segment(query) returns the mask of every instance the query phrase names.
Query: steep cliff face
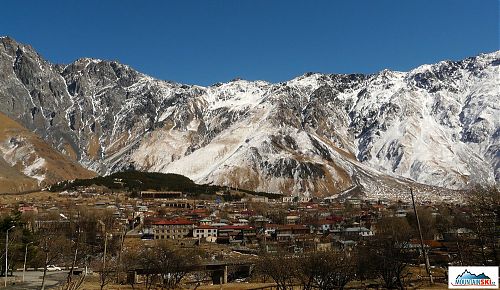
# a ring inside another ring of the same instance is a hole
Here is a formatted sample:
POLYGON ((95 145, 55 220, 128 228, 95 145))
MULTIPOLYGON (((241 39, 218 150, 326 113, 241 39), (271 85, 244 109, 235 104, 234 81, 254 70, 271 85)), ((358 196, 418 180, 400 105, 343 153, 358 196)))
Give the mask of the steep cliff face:
POLYGON ((455 62, 446 61, 431 65, 424 65, 406 73, 385 70, 375 75, 330 75, 309 73, 287 82, 275 84, 259 81, 236 80, 207 87, 191 86, 156 80, 119 63, 90 59, 80 59, 67 66, 53 65, 42 59, 31 47, 19 44, 9 38, 1 38, 0 43, 0 110, 37 134, 69 158, 100 174, 133 168, 140 170, 181 173, 198 182, 220 184, 265 191, 322 195, 334 194, 358 184, 370 194, 399 191, 411 179, 426 185, 458 189, 477 182, 497 183, 500 179, 500 144, 499 79, 500 51, 455 62))

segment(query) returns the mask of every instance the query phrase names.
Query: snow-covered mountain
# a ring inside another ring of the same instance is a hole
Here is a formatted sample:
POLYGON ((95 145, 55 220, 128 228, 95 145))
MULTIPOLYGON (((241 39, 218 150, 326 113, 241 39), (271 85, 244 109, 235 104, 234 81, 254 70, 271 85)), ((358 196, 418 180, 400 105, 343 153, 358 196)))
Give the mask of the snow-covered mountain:
POLYGON ((206 87, 181 84, 157 80, 116 62, 91 59, 80 59, 66 66, 49 64, 30 47, 6 37, 0 40, 0 111, 32 130, 64 154, 90 169, 102 174, 133 168, 138 170, 180 173, 200 183, 213 183, 255 190, 298 194, 331 195, 356 186, 369 194, 397 192, 412 182, 452 189, 460 189, 474 183, 498 183, 500 179, 500 51, 458 61, 447 61, 421 66, 409 72, 384 71, 371 75, 352 74, 348 75, 308 73, 287 82, 274 84, 262 81, 235 80, 206 87))

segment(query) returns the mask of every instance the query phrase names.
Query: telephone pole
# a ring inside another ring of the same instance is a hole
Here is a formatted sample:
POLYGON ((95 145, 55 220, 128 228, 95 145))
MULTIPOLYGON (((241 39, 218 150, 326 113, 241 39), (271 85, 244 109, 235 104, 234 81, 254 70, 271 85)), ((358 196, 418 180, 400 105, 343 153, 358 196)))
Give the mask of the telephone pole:
POLYGON ((416 217, 417 225, 420 238, 421 249, 423 256, 425 264, 426 271, 429 277, 431 285, 432 283, 433 285, 433 279, 432 274, 430 268, 430 264, 427 253, 426 253, 423 240, 423 236, 422 233, 419 219, 416 207, 412 188, 410 188, 411 198, 412 198, 412 202, 414 213, 416 217))

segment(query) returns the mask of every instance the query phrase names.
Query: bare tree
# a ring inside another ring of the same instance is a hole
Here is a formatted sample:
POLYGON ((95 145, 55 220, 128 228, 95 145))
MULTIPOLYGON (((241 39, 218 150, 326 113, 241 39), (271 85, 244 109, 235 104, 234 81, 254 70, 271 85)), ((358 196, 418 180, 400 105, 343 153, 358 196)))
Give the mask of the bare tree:
POLYGON ((321 289, 325 290, 342 289, 352 280, 355 278, 356 269, 356 265, 353 254, 348 252, 343 252, 325 251, 323 252, 315 252, 307 254, 299 258, 299 277, 301 278, 302 284, 305 290, 312 289, 321 289))
MULTIPOLYGON (((470 215, 466 223, 467 227, 473 231, 476 237, 477 246, 475 248, 479 250, 479 255, 472 254, 471 256, 479 256, 475 261, 471 261, 472 263, 476 263, 484 265, 500 265, 500 231, 498 230, 500 227, 500 192, 498 188, 476 188, 468 194, 469 202, 467 204, 470 210, 470 215)), ((470 250, 474 252, 474 247, 471 247, 470 250)))
POLYGON ((75 279, 74 275, 77 264, 85 259, 89 252, 89 248, 82 240, 82 221, 80 218, 80 213, 79 211, 74 215, 70 215, 70 220, 71 224, 70 231, 68 234, 70 236, 72 244, 72 249, 73 257, 72 257, 70 270, 68 274, 66 282, 61 289, 70 290, 75 290, 79 289, 82 285, 86 277, 86 273, 82 273, 75 279))
POLYGON ((160 275, 161 276, 162 286, 168 289, 176 288, 189 271, 192 265, 196 263, 197 258, 194 252, 190 251, 184 251, 180 249, 176 249, 166 242, 159 242, 155 248, 156 256, 156 265, 160 275))
MULTIPOLYGON (((142 257, 141 252, 138 247, 128 247, 126 248, 125 248, 122 254, 121 265, 120 265, 125 272, 130 272, 135 273, 136 270, 140 268, 140 264, 141 258, 142 257)), ((134 290, 135 282, 135 276, 134 279, 131 279, 127 281, 134 290)))
POLYGON ((64 261, 65 257, 67 257, 69 252, 71 252, 70 247, 71 247, 69 241, 63 236, 58 233, 49 233, 45 232, 40 234, 38 241, 38 246, 41 250, 40 254, 42 255, 43 263, 43 268, 42 283, 41 290, 45 289, 45 281, 47 270, 48 265, 49 265, 64 261))
POLYGON ((298 264, 297 258, 282 252, 276 253, 265 253, 260 256, 256 266, 259 273, 265 277, 270 277, 276 284, 278 290, 286 290, 293 289, 293 285, 295 281, 298 277, 298 264))
POLYGON ((136 270, 139 269, 145 277, 146 279, 145 283, 146 289, 151 289, 153 285, 158 279, 158 270, 156 265, 157 261, 156 253, 153 246, 147 248, 143 248, 139 253, 138 261, 136 270))
POLYGON ((377 225, 377 236, 360 247, 360 255, 359 253, 360 262, 363 266, 365 272, 371 272, 371 274, 382 279, 386 288, 393 288, 404 289, 404 284, 405 280, 408 276, 407 268, 410 262, 418 256, 417 252, 410 246, 410 241, 412 230, 405 219, 393 217, 382 218, 377 225))
POLYGON ((116 264, 116 260, 109 257, 105 260, 104 264, 104 259, 100 259, 96 260, 93 264, 96 269, 100 269, 99 274, 99 286, 101 290, 114 281, 115 281, 116 264))
MULTIPOLYGON (((182 249, 177 247, 166 241, 158 241, 153 246, 138 248, 140 247, 125 247, 123 254, 122 261, 124 269, 128 271, 137 271, 144 275, 146 279, 145 283, 146 289, 150 289, 154 286, 158 284, 163 288, 170 289, 176 288, 187 274, 199 262, 200 256, 198 251, 194 249, 182 249)), ((132 288, 134 287, 134 281, 130 281, 132 288)))

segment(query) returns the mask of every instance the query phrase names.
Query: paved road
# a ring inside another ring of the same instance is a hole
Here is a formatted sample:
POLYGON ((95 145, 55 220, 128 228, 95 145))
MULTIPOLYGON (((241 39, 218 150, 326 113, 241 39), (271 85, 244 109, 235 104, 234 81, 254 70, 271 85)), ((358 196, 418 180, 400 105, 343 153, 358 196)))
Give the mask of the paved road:
MULTIPOLYGON (((25 281, 26 282, 22 283, 22 271, 18 272, 14 272, 15 280, 15 284, 9 285, 6 289, 24 289, 28 290, 33 289, 40 289, 42 282, 43 271, 27 271, 25 275, 25 281)), ((52 289, 67 278, 68 271, 57 271, 55 272, 47 272, 45 281, 46 289, 52 289)), ((9 283, 14 280, 12 277, 9 277, 9 283)), ((2 280, 2 286, 3 288, 3 279, 2 280)))

